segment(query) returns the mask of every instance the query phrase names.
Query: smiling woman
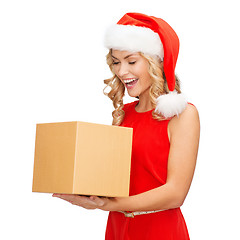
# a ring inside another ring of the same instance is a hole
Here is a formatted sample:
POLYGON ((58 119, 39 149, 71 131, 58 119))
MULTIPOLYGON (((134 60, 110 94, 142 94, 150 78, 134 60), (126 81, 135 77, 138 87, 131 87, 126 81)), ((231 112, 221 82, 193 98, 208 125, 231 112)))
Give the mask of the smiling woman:
POLYGON ((148 61, 144 58, 138 53, 132 53, 124 51, 114 50, 112 51, 113 65, 113 70, 119 79, 120 79, 127 89, 129 96, 133 97, 137 97, 141 96, 141 98, 145 97, 149 98, 148 90, 152 84, 151 78, 149 73, 148 72, 148 61))
MULTIPOLYGON (((150 85, 148 91, 145 95, 150 101, 150 106, 143 106, 143 109, 139 104, 136 108, 139 112, 148 110, 152 109, 156 107, 157 98, 161 95, 169 93, 168 85, 166 79, 165 75, 163 71, 163 61, 159 57, 155 56, 150 56, 141 52, 133 53, 132 52, 115 50, 110 49, 110 50, 107 56, 107 62, 113 74, 112 78, 104 80, 104 83, 107 85, 104 90, 109 86, 111 87, 111 92, 105 93, 113 102, 115 109, 113 112, 113 125, 120 125, 124 117, 123 104, 122 98, 124 97, 125 87, 131 97, 135 97, 139 98, 140 94, 138 93, 133 94, 130 90, 134 87, 137 82, 138 78, 129 79, 127 78, 122 81, 119 70, 124 67, 127 67, 129 71, 134 71, 138 76, 141 72, 145 75, 144 79, 149 79, 146 85, 150 85), (122 55, 124 66, 121 66, 121 62, 118 58, 114 56, 114 53, 122 55)), ((175 90, 179 93, 181 93, 180 86, 180 82, 177 76, 175 74, 175 90)), ((161 115, 153 111, 152 114, 153 118, 158 120, 165 119, 161 115)), ((143 103, 146 101, 138 101, 143 103)))
POLYGON ((137 13, 127 13, 118 23, 107 32, 105 44, 109 51, 107 62, 114 76, 103 82, 112 89, 106 94, 113 102, 114 107, 113 116, 113 125, 133 128, 133 134, 131 168, 129 197, 123 198, 102 198, 95 196, 88 197, 67 195, 54 195, 82 207, 89 209, 100 209, 106 211, 110 211, 106 231, 106 240, 134 239, 141 240, 151 239, 174 240, 188 240, 189 236, 186 224, 180 208, 188 193, 194 173, 197 156, 200 131, 200 125, 197 109, 186 101, 179 89, 179 83, 175 76, 175 69, 179 47, 179 41, 175 32, 166 22, 161 19, 137 13), (123 105, 123 99, 125 88, 131 97, 137 97, 138 101, 123 105))

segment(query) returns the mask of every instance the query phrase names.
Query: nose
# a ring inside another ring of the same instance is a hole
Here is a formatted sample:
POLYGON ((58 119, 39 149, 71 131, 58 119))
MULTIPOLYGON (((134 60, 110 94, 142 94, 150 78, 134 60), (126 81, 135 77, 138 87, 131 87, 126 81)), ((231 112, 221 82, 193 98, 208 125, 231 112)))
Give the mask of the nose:
POLYGON ((119 66, 118 73, 119 77, 123 78, 125 76, 129 73, 129 69, 127 64, 123 63, 119 64, 119 66))

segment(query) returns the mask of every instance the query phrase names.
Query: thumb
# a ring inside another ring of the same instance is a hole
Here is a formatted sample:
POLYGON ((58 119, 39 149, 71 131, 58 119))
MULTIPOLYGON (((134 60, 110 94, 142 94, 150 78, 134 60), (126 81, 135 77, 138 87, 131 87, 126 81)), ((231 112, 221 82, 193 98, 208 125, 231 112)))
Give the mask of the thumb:
POLYGON ((100 198, 96 196, 90 196, 90 200, 94 201, 94 204, 95 202, 98 206, 102 207, 103 206, 105 202, 100 198))

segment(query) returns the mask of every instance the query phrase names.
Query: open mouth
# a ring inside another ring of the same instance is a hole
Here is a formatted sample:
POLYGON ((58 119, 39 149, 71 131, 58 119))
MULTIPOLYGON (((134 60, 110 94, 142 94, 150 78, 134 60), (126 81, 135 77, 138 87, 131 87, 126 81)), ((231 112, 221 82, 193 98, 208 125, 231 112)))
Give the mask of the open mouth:
POLYGON ((128 79, 124 80, 124 82, 127 88, 131 88, 132 87, 137 83, 138 79, 136 78, 130 78, 132 79, 128 79))

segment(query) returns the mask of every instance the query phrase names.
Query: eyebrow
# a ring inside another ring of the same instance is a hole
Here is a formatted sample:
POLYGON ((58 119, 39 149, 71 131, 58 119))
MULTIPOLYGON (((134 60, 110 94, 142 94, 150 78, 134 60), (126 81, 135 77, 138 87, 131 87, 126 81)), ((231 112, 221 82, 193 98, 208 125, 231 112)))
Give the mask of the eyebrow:
MULTIPOLYGON (((130 54, 123 58, 126 59, 132 56, 133 55, 135 54, 133 53, 134 54, 130 54)), ((115 57, 112 55, 111 55, 113 58, 119 60, 119 59, 115 57)))

